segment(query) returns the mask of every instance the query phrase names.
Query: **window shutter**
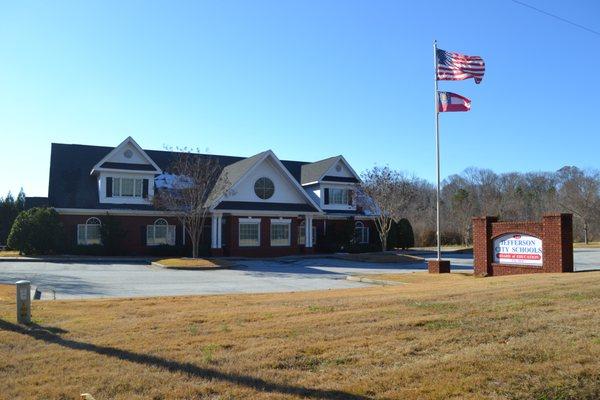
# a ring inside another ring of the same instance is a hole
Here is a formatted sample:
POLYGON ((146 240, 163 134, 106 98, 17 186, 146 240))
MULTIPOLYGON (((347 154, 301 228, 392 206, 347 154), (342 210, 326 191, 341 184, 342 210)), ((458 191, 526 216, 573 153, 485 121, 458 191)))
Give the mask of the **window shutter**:
POLYGON ((324 204, 329 204, 329 188, 325 188, 324 191, 324 204))
POLYGON ((146 226, 142 226, 140 227, 141 237, 141 245, 143 246, 147 245, 147 231, 148 231, 146 226))
POLYGON ((176 243, 176 226, 174 225, 170 225, 169 224, 167 234, 168 232, 168 244, 174 246, 176 243))
POLYGON ((111 177, 107 177, 106 180, 106 196, 107 198, 112 197, 112 190, 113 178, 111 177))
POLYGON ((79 224, 77 226, 77 244, 80 245, 85 243, 85 225, 79 224))
POLYGON ((148 186, 149 182, 148 179, 143 179, 142 196, 144 198, 148 198, 148 186))
POLYGON ((348 205, 352 205, 353 203, 353 194, 354 194, 353 190, 348 190, 348 195, 347 193, 348 201, 348 205))

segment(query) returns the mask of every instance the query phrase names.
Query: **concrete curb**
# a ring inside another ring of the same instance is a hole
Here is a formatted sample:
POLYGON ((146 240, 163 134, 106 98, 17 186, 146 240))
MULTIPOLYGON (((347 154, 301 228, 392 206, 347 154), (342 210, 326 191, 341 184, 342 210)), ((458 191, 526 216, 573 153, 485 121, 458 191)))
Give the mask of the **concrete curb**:
POLYGON ((235 267, 235 265, 223 266, 205 267, 199 266, 195 267, 173 266, 169 266, 155 262, 151 262, 150 265, 166 269, 177 270, 182 270, 195 271, 202 270, 204 271, 215 270, 230 269, 235 267))
POLYGON ((405 284, 407 283, 395 281, 382 280, 372 279, 364 277, 358 276, 348 275, 345 280, 374 284, 384 286, 406 285, 405 284))
POLYGON ((121 258, 99 257, 0 257, 0 262, 43 262, 84 263, 111 263, 145 264, 148 265, 153 261, 147 258, 121 258))

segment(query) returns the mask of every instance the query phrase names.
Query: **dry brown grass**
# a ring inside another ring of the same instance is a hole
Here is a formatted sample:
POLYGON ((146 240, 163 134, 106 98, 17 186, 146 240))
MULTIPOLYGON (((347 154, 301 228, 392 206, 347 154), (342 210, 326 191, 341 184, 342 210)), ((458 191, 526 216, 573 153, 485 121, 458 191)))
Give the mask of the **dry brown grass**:
POLYGON ((575 248, 600 248, 600 242, 589 242, 588 244, 577 242, 578 243, 574 243, 573 246, 575 248))
POLYGON ((220 258, 170 258, 168 259, 164 259, 156 260, 155 262, 166 268, 181 269, 214 269, 230 267, 232 263, 226 259, 220 258))
POLYGON ((34 302, 33 317, 38 325, 27 331, 14 325, 14 303, 11 296, 0 304, 0 399, 74 399, 79 393, 90 392, 97 399, 371 399, 599 399, 600 391, 600 272, 482 278, 478 279, 458 274, 442 275, 412 274, 407 285, 301 293, 78 301, 34 302))
POLYGON ((0 301, 3 302, 10 302, 14 300, 16 295, 16 292, 15 285, 0 284, 0 301))
POLYGON ((8 250, 0 250, 0 257, 19 257, 20 255, 18 251, 8 250))

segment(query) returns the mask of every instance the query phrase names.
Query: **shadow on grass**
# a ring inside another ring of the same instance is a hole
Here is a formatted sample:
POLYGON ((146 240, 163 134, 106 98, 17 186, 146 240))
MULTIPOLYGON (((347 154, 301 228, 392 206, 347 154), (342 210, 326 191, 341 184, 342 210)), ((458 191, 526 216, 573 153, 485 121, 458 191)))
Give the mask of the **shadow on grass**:
POLYGON ((258 391, 273 392, 290 395, 302 396, 307 398, 324 399, 367 400, 367 397, 336 390, 314 389, 270 382, 262 379, 246 375, 226 373, 213 369, 200 367, 194 364, 174 361, 159 357, 106 346, 101 346, 60 337, 57 333, 66 332, 59 328, 45 327, 37 325, 22 326, 0 319, 0 329, 29 336, 36 340, 59 345, 70 349, 86 351, 143 365, 158 367, 173 372, 184 373, 194 377, 211 380, 211 379, 229 382, 234 384, 248 387, 258 391))

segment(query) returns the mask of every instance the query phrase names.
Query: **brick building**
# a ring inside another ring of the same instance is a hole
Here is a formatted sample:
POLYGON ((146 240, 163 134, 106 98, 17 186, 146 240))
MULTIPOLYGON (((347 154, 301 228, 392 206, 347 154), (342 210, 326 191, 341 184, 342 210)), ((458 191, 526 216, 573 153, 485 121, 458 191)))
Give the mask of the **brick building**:
MULTIPOLYGON (((195 155, 204 158, 211 157, 217 161, 227 179, 225 185, 215 185, 207 201, 208 217, 204 235, 212 255, 252 256, 272 256, 307 253, 328 247, 328 243, 318 243, 328 237, 327 232, 352 223, 357 244, 374 244, 377 235, 373 233, 373 218, 357 207, 354 194, 360 178, 342 155, 314 162, 281 161, 270 149, 248 158, 224 156, 195 155)), ((156 209, 151 201, 156 190, 168 190, 169 168, 176 156, 175 152, 144 150, 130 136, 115 148, 72 144, 52 144, 48 197, 45 203, 57 211, 64 225, 69 243, 80 248, 100 244, 100 228, 107 218, 116 219, 125 232, 121 245, 132 255, 151 254, 155 246, 179 248, 188 244, 189 239, 174 213, 156 209)))

